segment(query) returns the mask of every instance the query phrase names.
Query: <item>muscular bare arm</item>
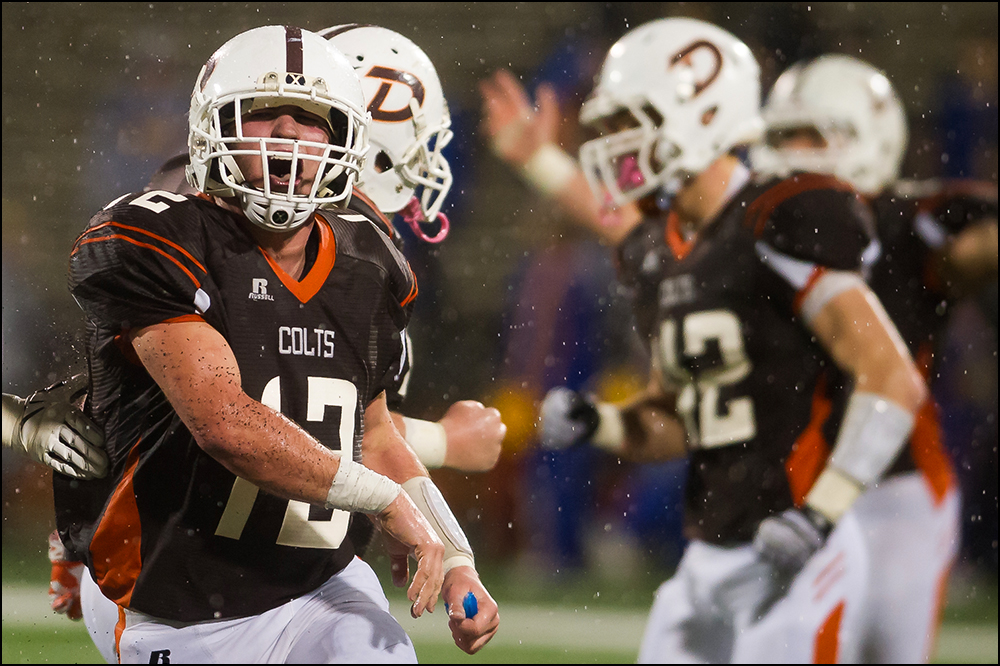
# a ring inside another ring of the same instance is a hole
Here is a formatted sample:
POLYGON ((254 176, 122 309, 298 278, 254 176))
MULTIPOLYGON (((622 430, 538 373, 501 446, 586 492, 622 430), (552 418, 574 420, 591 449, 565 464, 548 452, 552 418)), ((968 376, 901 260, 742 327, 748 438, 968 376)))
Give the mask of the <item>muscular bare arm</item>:
MULTIPOLYGON (((131 339, 136 353, 202 449, 230 471, 278 497, 326 506, 341 465, 340 454, 331 451, 288 418, 248 396, 242 389, 239 368, 230 346, 218 331, 202 321, 153 325, 133 332, 131 339)), ((419 564, 408 592, 414 617, 420 616, 425 608, 433 608, 442 584, 442 543, 405 492, 401 492, 375 516, 377 521, 400 545, 403 553, 414 556, 419 564)), ((375 440, 398 438, 382 398, 366 410, 366 427, 370 422, 375 440)), ((354 473, 344 485, 356 487, 358 476, 354 473)))
POLYGON ((634 204, 618 209, 609 208, 596 198, 575 158, 561 149, 556 139, 561 113, 552 87, 544 84, 538 88, 537 110, 532 104, 524 87, 511 72, 501 69, 492 76, 481 81, 479 87, 483 102, 482 130, 489 139, 495 153, 523 176, 528 183, 559 205, 575 223, 596 234, 601 241, 611 246, 617 245, 642 218, 634 204))
POLYGON ((880 395, 912 413, 917 411, 928 395, 928 391, 901 337, 876 296, 865 285, 859 285, 832 298, 811 321, 811 329, 839 367, 855 378, 855 391, 864 391, 880 395))
POLYGON ((299 426, 280 413, 251 398, 242 390, 240 370, 230 346, 219 332, 205 322, 181 322, 153 325, 133 332, 131 337, 136 353, 202 449, 232 472, 276 496, 323 506, 340 464, 340 455, 324 446, 299 426))

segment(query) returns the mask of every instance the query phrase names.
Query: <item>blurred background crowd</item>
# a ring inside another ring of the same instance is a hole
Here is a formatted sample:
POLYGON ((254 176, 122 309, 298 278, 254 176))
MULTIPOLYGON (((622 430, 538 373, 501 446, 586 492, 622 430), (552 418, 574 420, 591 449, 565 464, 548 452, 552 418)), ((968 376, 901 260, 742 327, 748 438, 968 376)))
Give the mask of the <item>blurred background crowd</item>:
MULTIPOLYGON (((3 7, 3 391, 22 395, 83 369, 81 314, 65 288, 68 249, 91 215, 124 192, 140 190, 163 161, 186 150, 186 115, 193 78, 216 47, 241 31, 264 24, 291 24, 314 30, 347 22, 379 24, 412 38, 434 61, 451 108, 455 138, 446 151, 456 180, 445 209, 453 232, 442 245, 425 245, 400 226, 421 288, 411 328, 415 357, 406 413, 435 421, 455 399, 477 399, 500 410, 509 429, 499 464, 488 474, 433 472, 484 562, 510 564, 531 575, 548 576, 595 571, 624 577, 636 569, 670 570, 681 552, 680 513, 685 464, 629 465, 591 447, 544 453, 536 443, 537 404, 556 384, 592 391, 608 401, 624 397, 643 382, 647 364, 632 328, 629 307, 617 290, 609 251, 571 226, 492 153, 479 125, 481 101, 476 84, 501 67, 516 73, 531 92, 543 81, 555 85, 562 106, 561 146, 574 155, 580 141, 576 116, 606 50, 626 30, 658 16, 692 16, 716 23, 751 45, 761 65, 764 91, 790 63, 827 52, 857 55, 885 71, 906 103, 911 136, 903 177, 970 177, 997 184, 997 3, 403 3, 5 3, 3 7)), ((997 574, 997 290, 995 282, 987 295, 961 304, 952 317, 941 374, 933 386, 944 415, 946 441, 960 471, 964 496, 962 568, 997 574)), ((52 520, 48 471, 5 452, 3 463, 3 547, 36 549, 40 557, 52 520)))

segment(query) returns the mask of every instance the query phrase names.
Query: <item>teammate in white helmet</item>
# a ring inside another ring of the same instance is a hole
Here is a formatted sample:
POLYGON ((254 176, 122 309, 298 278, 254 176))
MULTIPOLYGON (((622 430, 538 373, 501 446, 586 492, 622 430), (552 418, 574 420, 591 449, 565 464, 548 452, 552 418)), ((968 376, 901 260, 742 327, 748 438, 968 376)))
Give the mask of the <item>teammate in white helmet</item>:
POLYGON ((608 404, 563 388, 551 390, 541 407, 541 444, 555 449, 587 442, 633 459, 689 458, 684 530, 690 541, 675 575, 659 588, 640 650, 640 662, 851 662, 858 657, 867 562, 860 531, 848 510, 863 489, 879 481, 907 438, 927 391, 901 339, 861 276, 876 252, 869 210, 849 186, 825 175, 781 179, 755 176, 741 161, 741 150, 761 137, 759 69, 748 47, 730 33, 699 20, 672 18, 649 22, 630 31, 611 48, 580 118, 600 135, 580 148, 581 167, 548 140, 544 107, 535 112, 513 78, 499 75, 483 83, 485 126, 497 150, 541 190, 560 201, 572 201, 579 222, 615 248, 621 280, 632 292, 637 328, 649 345, 652 365, 648 391, 622 404, 608 404), (585 205, 582 182, 595 192, 585 205))
MULTIPOLYGON (((762 110, 768 138, 750 153, 756 169, 785 176, 810 171, 831 174, 852 184, 872 201, 883 257, 872 269, 870 285, 897 326, 928 383, 938 374, 948 320, 958 300, 997 278, 997 185, 970 181, 901 181, 900 171, 907 145, 906 110, 884 72, 853 56, 831 54, 793 65, 777 79, 762 110)), ((936 407, 931 397, 922 407, 911 439, 879 486, 867 490, 850 510, 858 519, 869 548, 871 569, 862 659, 870 663, 927 663, 932 657, 948 576, 960 543, 960 498, 949 455, 943 446, 936 407)))

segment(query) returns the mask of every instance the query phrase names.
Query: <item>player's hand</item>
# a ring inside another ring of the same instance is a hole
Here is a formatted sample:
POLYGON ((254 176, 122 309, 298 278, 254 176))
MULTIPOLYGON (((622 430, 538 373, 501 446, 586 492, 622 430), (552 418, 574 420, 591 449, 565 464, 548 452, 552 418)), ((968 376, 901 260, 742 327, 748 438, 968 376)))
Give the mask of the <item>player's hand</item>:
POLYGON ((481 403, 471 400, 464 400, 452 404, 438 423, 445 428, 447 443, 444 466, 466 472, 484 472, 494 468, 501 452, 501 446, 508 427, 502 422, 500 412, 494 408, 487 408, 481 403))
POLYGON ((487 644, 497 632, 499 624, 498 606, 481 582, 474 568, 467 566, 460 566, 451 569, 445 577, 442 596, 448 610, 450 628, 456 645, 468 654, 474 654, 487 644), (474 617, 466 618, 464 599, 470 591, 476 598, 478 609, 474 617))
POLYGON ((540 440, 542 447, 551 450, 563 450, 589 438, 596 432, 600 423, 600 416, 594 402, 584 395, 565 387, 557 387, 550 390, 543 400, 540 412, 541 428, 540 440))
POLYGON ((532 104, 524 87, 511 72, 501 69, 492 76, 481 81, 479 87, 483 102, 483 113, 482 130, 489 138, 494 150, 502 159, 518 167, 523 166, 541 146, 547 143, 557 143, 557 133, 560 120, 560 111, 557 97, 551 85, 542 83, 537 90, 537 110, 532 104))
POLYGON ((49 536, 48 543, 48 556, 52 565, 49 588, 50 605, 53 611, 60 614, 65 614, 70 620, 78 620, 82 618, 81 594, 80 589, 81 581, 85 566, 83 563, 70 560, 57 531, 53 531, 49 536))
POLYGON ((389 538, 385 539, 391 562, 393 583, 402 588, 409 576, 408 560, 402 554, 413 558, 417 564, 417 568, 407 592, 408 599, 412 602, 411 615, 415 618, 420 617, 425 609, 433 613, 443 582, 443 563, 444 545, 431 526, 404 491, 400 493, 393 502, 376 517, 376 521, 389 538))
POLYGON ((769 566, 771 571, 770 591, 762 595, 757 607, 757 616, 762 617, 787 592, 795 578, 815 552, 824 545, 832 529, 832 525, 817 513, 808 509, 791 508, 777 515, 770 516, 761 522, 754 537, 753 546, 762 562, 769 566))
POLYGON ((75 407, 44 391, 36 393, 27 400, 19 428, 14 429, 20 440, 13 443, 22 448, 30 458, 68 476, 83 480, 105 477, 108 469, 108 459, 104 450, 104 436, 101 430, 75 407))

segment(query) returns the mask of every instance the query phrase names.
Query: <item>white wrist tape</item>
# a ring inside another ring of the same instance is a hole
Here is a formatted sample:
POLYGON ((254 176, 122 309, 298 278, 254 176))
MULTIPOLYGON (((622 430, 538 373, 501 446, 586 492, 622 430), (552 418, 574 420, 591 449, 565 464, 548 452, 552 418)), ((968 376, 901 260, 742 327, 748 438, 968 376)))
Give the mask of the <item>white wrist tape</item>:
POLYGON ((402 486, 414 503, 431 525, 444 544, 444 573, 458 566, 475 567, 474 556, 471 546, 456 518, 437 487, 429 477, 417 476, 403 483, 402 486))
POLYGON ((842 516, 851 506, 864 490, 862 485, 834 467, 827 467, 822 472, 808 493, 805 499, 805 504, 814 509, 832 523, 836 524, 842 516))
POLYGON ((522 167, 522 173, 529 182, 544 194, 554 195, 560 192, 575 175, 578 170, 577 162, 567 153, 557 146, 551 143, 546 143, 541 146, 522 167))
POLYGON ((895 459, 905 444, 914 426, 914 415, 905 409, 879 395, 862 391, 854 391, 849 400, 833 451, 828 464, 836 468, 866 487, 879 480, 895 459))
POLYGON ((330 508, 372 514, 380 513, 394 501, 402 489, 399 484, 384 476, 348 459, 341 458, 338 471, 334 478, 327 496, 326 508, 330 508))
POLYGON ((429 469, 435 469, 444 466, 447 448, 447 438, 445 429, 440 423, 405 417, 401 417, 406 429, 405 439, 407 443, 414 451, 422 463, 429 469))
POLYGON ((600 402, 595 405, 600 417, 600 421, 597 429, 591 439, 591 443, 601 449, 614 453, 620 453, 625 447, 625 434, 624 421, 620 410, 612 404, 600 402))
POLYGON ((2 398, 2 439, 4 448, 23 450, 20 431, 22 418, 26 401, 14 395, 3 393, 2 398))

